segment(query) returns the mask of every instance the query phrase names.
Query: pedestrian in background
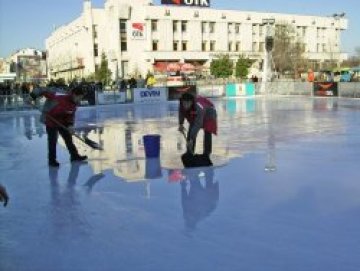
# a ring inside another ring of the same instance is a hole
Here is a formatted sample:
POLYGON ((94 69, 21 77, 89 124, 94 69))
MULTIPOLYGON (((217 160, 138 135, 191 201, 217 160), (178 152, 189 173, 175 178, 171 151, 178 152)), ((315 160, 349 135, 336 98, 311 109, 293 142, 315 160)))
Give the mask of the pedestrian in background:
POLYGON ((145 82, 144 77, 143 79, 141 75, 139 75, 137 81, 137 88, 145 88, 145 82))

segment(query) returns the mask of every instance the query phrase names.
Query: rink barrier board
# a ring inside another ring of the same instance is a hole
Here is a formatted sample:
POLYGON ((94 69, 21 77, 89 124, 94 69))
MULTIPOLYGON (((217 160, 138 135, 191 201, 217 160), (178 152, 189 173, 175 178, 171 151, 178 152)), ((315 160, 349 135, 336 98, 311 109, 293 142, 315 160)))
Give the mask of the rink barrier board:
POLYGON ((255 84, 253 83, 242 83, 240 84, 226 84, 225 87, 225 91, 226 97, 246 97, 255 96, 255 84))
MULTIPOLYGON (((281 82, 267 82, 266 87, 270 93, 277 95, 304 96, 314 96, 314 84, 310 82, 279 81, 281 82)), ((126 93, 121 93, 117 90, 113 91, 97 91, 95 96, 97 105, 114 104, 133 103, 132 95, 134 92, 132 89, 128 89, 126 93)), ((27 97, 21 94, 11 94, 9 95, 0 95, 0 112, 12 111, 31 110, 31 108, 24 102, 27 97)), ((337 82, 338 97, 351 98, 360 98, 360 82, 337 82)), ((203 85, 196 90, 192 89, 193 93, 197 93, 209 97, 220 97, 229 96, 227 92, 226 85, 203 85), (223 90, 223 95, 220 94, 223 90)), ((266 93, 261 93, 261 82, 257 83, 251 83, 254 87, 255 95, 263 95, 266 93)), ((169 97, 169 88, 163 87, 168 100, 176 100, 175 96, 169 97)), ((252 94, 252 90, 247 89, 252 85, 246 85, 246 90, 245 92, 247 95, 252 94)), ((232 87, 236 89, 234 95, 234 89, 231 97, 238 97, 237 94, 236 86, 232 87)))
POLYGON ((126 101, 126 94, 123 92, 118 92, 113 91, 109 92, 97 92, 96 99, 96 103, 99 105, 113 104, 120 103, 125 103, 126 101))
POLYGON ((155 87, 151 88, 137 88, 133 89, 133 101, 135 104, 150 103, 155 103, 166 102, 168 99, 168 92, 166 88, 164 87, 161 88, 155 87))

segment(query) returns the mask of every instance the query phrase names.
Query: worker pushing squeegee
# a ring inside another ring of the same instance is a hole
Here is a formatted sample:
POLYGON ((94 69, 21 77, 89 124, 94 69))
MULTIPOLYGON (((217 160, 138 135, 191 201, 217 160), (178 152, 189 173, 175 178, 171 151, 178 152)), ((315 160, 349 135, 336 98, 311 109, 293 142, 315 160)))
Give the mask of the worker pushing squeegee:
POLYGON ((31 101, 44 96, 46 99, 42 112, 41 121, 45 124, 48 137, 48 164, 52 167, 59 167, 59 162, 57 161, 56 148, 58 136, 60 134, 64 141, 70 155, 70 161, 73 162, 87 160, 87 156, 79 154, 77 149, 72 140, 72 136, 74 136, 89 146, 95 149, 101 149, 101 147, 96 143, 87 138, 82 138, 75 133, 72 128, 74 124, 75 114, 78 105, 85 94, 84 88, 80 85, 73 88, 67 93, 58 93, 53 91, 49 88, 35 88, 30 94, 31 99, 28 101, 35 107, 31 101))
POLYGON ((212 102, 208 99, 204 97, 200 96, 195 96, 189 93, 185 93, 180 97, 179 114, 179 131, 183 134, 186 139, 187 143, 187 154, 195 155, 195 151, 196 139, 199 131, 202 129, 204 130, 204 142, 202 158, 207 161, 210 161, 210 156, 212 152, 212 134, 217 134, 217 113, 215 107, 212 102), (188 135, 184 135, 186 130, 184 126, 184 122, 185 118, 189 124, 189 128, 187 134, 188 135))

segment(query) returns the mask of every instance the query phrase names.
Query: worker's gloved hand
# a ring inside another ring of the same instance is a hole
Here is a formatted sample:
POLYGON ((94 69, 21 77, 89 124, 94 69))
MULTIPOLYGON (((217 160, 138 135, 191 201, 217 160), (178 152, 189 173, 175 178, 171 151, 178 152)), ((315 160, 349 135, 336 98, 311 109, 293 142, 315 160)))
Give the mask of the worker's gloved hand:
POLYGON ((30 96, 24 99, 25 104, 32 105, 34 103, 34 99, 30 96))
POLYGON ((8 195, 5 188, 1 185, 0 186, 0 202, 4 202, 4 207, 6 207, 8 203, 9 199, 8 195))
POLYGON ((185 133, 186 129, 185 129, 184 125, 180 124, 178 130, 179 132, 184 133, 185 133))

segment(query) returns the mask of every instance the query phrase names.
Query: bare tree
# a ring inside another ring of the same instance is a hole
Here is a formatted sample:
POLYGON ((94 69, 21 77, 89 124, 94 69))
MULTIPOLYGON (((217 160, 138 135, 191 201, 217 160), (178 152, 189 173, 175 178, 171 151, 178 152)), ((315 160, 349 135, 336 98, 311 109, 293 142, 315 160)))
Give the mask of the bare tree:
POLYGON ((350 67, 360 66, 360 46, 356 46, 354 52, 355 50, 355 54, 351 56, 341 64, 343 65, 341 66, 350 67))
POLYGON ((295 29, 290 25, 286 23, 280 23, 275 26, 274 46, 273 55, 273 59, 275 66, 276 70, 281 73, 288 72, 292 73, 296 75, 300 71, 306 69, 308 65, 306 59, 304 59, 305 46, 303 41, 297 37, 295 29))
POLYGON ((355 51, 357 59, 358 58, 360 58, 360 46, 356 46, 358 47, 355 47, 355 51))

